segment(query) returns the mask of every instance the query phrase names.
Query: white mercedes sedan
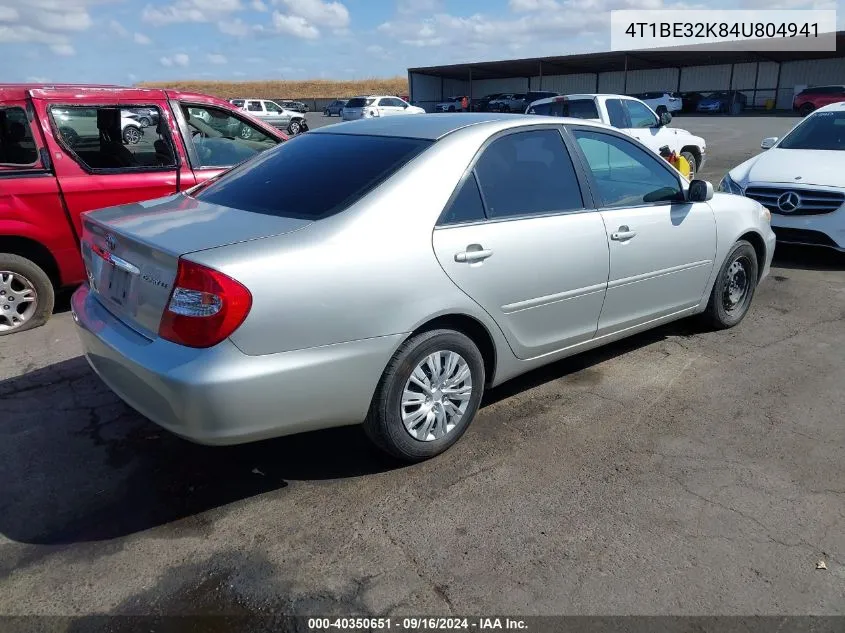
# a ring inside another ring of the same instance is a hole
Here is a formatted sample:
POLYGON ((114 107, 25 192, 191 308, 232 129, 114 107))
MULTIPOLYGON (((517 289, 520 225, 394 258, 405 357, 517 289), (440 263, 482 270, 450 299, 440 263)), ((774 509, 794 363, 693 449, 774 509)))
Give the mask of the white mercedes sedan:
POLYGON ((775 244, 767 210, 751 199, 713 192, 711 183, 686 179, 643 144, 608 126, 567 118, 457 113, 450 115, 381 117, 323 128, 298 136, 198 187, 170 197, 87 213, 83 221, 83 254, 89 281, 73 295, 72 310, 88 361, 103 380, 129 404, 170 431, 202 443, 230 444, 327 427, 362 423, 375 444, 403 460, 421 460, 443 452, 462 436, 477 413, 484 391, 532 369, 676 319, 701 314, 714 329, 736 326, 748 312, 758 282, 768 274, 775 244))
POLYGON ((824 106, 801 121, 784 138, 770 137, 762 140, 761 148, 767 150, 734 168, 724 177, 719 186, 719 190, 745 196, 760 202, 773 214, 771 223, 779 242, 828 247, 845 252, 845 102, 824 106))

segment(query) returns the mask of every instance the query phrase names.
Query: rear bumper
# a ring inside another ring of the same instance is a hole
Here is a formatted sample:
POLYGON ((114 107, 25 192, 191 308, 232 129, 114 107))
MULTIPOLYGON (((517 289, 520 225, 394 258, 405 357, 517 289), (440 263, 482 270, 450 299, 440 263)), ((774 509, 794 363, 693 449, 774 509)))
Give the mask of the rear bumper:
POLYGON ((389 359, 404 338, 402 334, 282 353, 253 356, 243 354, 229 339, 209 349, 188 348, 159 339, 150 341, 122 324, 90 294, 86 284, 73 294, 71 308, 85 355, 92 368, 109 388, 138 412, 173 433, 202 444, 234 444, 317 429, 359 423, 366 415, 377 383, 389 359))

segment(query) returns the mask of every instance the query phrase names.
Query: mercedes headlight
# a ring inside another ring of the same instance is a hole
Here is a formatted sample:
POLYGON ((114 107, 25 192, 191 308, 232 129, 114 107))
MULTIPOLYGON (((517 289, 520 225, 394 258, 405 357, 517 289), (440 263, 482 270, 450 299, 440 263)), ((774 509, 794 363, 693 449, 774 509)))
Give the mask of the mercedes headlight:
POLYGON ((729 174, 726 174, 720 182, 718 186, 718 191, 739 195, 744 195, 743 189, 735 182, 731 178, 729 174))

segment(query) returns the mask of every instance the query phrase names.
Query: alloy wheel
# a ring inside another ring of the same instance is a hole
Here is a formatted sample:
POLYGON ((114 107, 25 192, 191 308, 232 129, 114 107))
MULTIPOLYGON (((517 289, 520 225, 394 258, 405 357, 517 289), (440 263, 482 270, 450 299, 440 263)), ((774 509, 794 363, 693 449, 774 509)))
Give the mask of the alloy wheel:
POLYGON ((0 331, 6 332, 18 329, 24 325, 36 312, 38 306, 37 293, 34 284, 28 279, 19 273, 0 270, 0 331))

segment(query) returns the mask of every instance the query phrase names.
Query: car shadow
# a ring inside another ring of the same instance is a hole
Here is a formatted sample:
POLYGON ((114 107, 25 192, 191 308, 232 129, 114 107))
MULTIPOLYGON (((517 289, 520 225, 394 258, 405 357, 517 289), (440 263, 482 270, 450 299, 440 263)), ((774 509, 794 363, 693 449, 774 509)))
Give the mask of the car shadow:
MULTIPOLYGON (((317 481, 356 477, 410 467, 381 453, 369 442, 360 426, 335 428, 236 446, 212 447, 197 445, 168 433, 126 406, 100 382, 80 356, 0 383, 0 398, 14 414, 0 421, 0 507, 0 533, 13 541, 37 545, 63 545, 113 539, 180 520, 179 531, 187 532, 209 521, 201 513, 258 495, 282 491, 292 481, 317 481)), ((483 407, 674 335, 688 336, 698 331, 694 321, 687 320, 665 326, 537 369, 487 392, 482 403, 483 407)))
POLYGON ((845 271, 845 254, 828 248, 785 244, 777 243, 772 266, 781 268, 823 271, 845 271))

